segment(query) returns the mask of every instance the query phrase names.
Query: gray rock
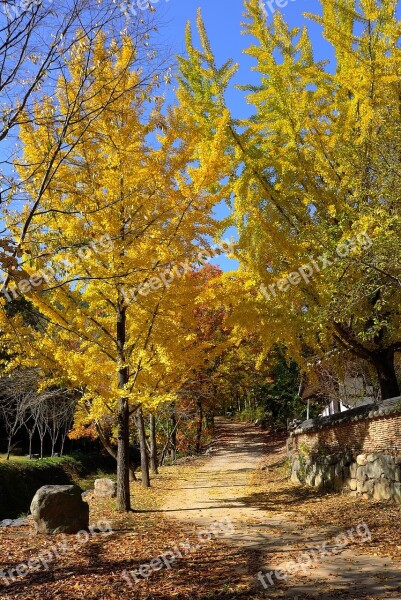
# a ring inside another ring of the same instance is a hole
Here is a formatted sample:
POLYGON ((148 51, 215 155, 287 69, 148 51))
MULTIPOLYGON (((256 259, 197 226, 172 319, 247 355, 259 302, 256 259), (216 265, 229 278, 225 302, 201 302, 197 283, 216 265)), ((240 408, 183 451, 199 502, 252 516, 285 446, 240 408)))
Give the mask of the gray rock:
POLYGON ((393 490, 391 485, 389 481, 384 479, 375 482, 374 489, 374 496, 373 496, 375 500, 388 500, 391 498, 393 490))
POLYGON ((357 489, 357 480, 354 478, 350 478, 346 483, 350 490, 352 491, 356 491, 357 489))
POLYGON ((334 479, 335 469, 334 465, 329 465, 325 464, 327 465, 322 466, 321 472, 322 480, 322 484, 325 489, 329 490, 334 488, 334 479))
POLYGON ((392 498, 395 502, 400 503, 401 503, 401 483, 394 483, 392 487, 392 498))
POLYGON ((387 455, 383 455, 380 457, 380 461, 382 465, 383 474, 387 479, 394 480, 396 479, 396 474, 398 469, 395 461, 394 457, 387 455))
POLYGON ((28 523, 28 519, 24 517, 20 517, 22 518, 12 519, 5 519, 0 522, 0 527, 17 527, 26 526, 30 523, 28 523))
POLYGON ((369 480, 365 481, 358 481, 357 484, 357 492, 365 496, 366 495, 370 498, 373 496, 375 483, 373 480, 369 480))
POLYGON ((362 482, 368 480, 367 469, 365 466, 359 466, 357 469, 357 477, 356 475, 357 480, 362 482))
POLYGON ((316 476, 315 477, 315 487, 319 488, 323 487, 323 483, 324 483, 323 477, 321 472, 317 472, 316 476))
POLYGON ((366 457, 367 462, 370 463, 376 461, 380 456, 380 455, 373 453, 372 454, 368 454, 366 457))
POLYGON ((34 522, 35 528, 37 533, 58 533, 73 534, 83 530, 87 530, 89 525, 89 505, 83 501, 81 496, 82 491, 77 485, 48 485, 40 488, 36 493, 33 499, 30 507, 34 522))
POLYGON ((365 466, 367 463, 367 459, 365 454, 360 454, 359 456, 358 454, 356 461, 358 466, 365 466))
POLYGON ((315 484, 315 480, 316 476, 314 472, 312 470, 308 472, 305 479, 305 483, 310 486, 314 486, 315 484))
POLYGON ((335 491, 339 491, 343 488, 344 484, 344 470, 341 464, 339 462, 334 468, 334 478, 333 482, 334 488, 335 491))
POLYGON ((291 481, 296 484, 301 483, 298 475, 300 471, 301 466, 299 458, 295 458, 292 463, 291 477, 291 481))
POLYGON ((380 461, 376 460, 375 462, 369 462, 367 466, 366 467, 366 472, 368 477, 372 479, 380 479, 383 473, 383 470, 382 465, 380 461))
POLYGON ((107 498, 112 498, 116 497, 117 493, 117 484, 113 480, 106 478, 96 479, 94 483, 94 493, 96 497, 107 498))
POLYGON ((29 524, 27 518, 26 518, 23 517, 12 520, 12 521, 10 525, 12 527, 17 527, 26 526, 29 524))
POLYGON ((11 519, 5 519, 0 522, 0 527, 7 527, 12 525, 13 520, 11 519))
POLYGON ((357 473, 357 463, 353 462, 350 466, 350 476, 352 479, 356 479, 357 473))

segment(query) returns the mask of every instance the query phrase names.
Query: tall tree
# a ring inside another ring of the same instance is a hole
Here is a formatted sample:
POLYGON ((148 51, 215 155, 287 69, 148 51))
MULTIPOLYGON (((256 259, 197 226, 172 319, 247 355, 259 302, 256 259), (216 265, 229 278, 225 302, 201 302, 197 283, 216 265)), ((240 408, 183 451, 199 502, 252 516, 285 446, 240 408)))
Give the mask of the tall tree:
MULTIPOLYGON (((15 225, 19 230, 19 237, 13 240, 9 230, 5 227, 0 233, 0 247, 3 258, 9 249, 14 259, 18 257, 28 231, 41 204, 41 199, 64 160, 78 143, 86 126, 108 107, 113 98, 96 84, 94 74, 102 59, 98 52, 94 62, 94 52, 105 35, 110 41, 122 31, 134 39, 136 63, 141 65, 143 87, 167 69, 165 56, 154 49, 149 53, 149 40, 156 28, 155 11, 142 11, 141 17, 125 16, 120 5, 111 0, 21 1, 0 0, 0 93, 3 103, 0 110, 0 203, 4 212, 17 218, 15 225), (20 155, 21 147, 18 138, 19 131, 29 123, 40 127, 46 117, 36 106, 46 94, 49 98, 57 93, 63 93, 64 102, 52 106, 57 135, 49 137, 46 145, 33 158, 23 177, 16 177, 14 167, 20 155), (75 88, 69 85, 70 59, 84 50, 87 58, 86 63, 81 62, 75 88), (21 213, 18 209, 28 198, 25 182, 36 180, 35 197, 29 209, 21 213), (87 102, 87 98, 99 97, 97 102, 87 102), (17 206, 18 218, 13 211, 17 206)), ((5 279, 6 286, 10 279, 9 274, 5 279)))
MULTIPOLYGON (((77 419, 96 419, 107 413, 116 416, 118 428, 117 505, 120 510, 130 510, 128 450, 130 418, 142 404, 161 402, 168 391, 154 392, 164 372, 165 382, 178 385, 177 364, 183 364, 181 374, 203 356, 193 339, 196 297, 199 293, 189 272, 200 256, 199 246, 208 247, 206 236, 214 234, 216 226, 211 209, 222 198, 208 182, 220 178, 224 159, 212 147, 209 153, 199 152, 201 132, 193 129, 186 106, 178 106, 163 116, 155 81, 145 91, 140 83, 142 76, 141 65, 136 65, 134 42, 128 37, 109 45, 99 38, 93 56, 83 43, 76 48, 69 64, 70 76, 67 83, 62 80, 54 98, 48 98, 35 109, 41 116, 35 127, 28 123, 22 130, 24 153, 19 169, 23 178, 31 165, 58 136, 57 107, 62 106, 80 89, 81 74, 89 62, 94 73, 89 95, 86 88, 81 89, 80 103, 97 116, 88 122, 86 117, 74 124, 67 139, 72 144, 35 210, 34 227, 27 230, 19 265, 9 272, 42 316, 43 327, 40 331, 27 328, 18 318, 4 321, 4 330, 11 327, 29 340, 29 345, 15 347, 16 362, 39 365, 57 380, 68 381, 71 386, 85 388, 77 419), (97 105, 109 102, 104 110, 96 113, 97 105), (80 143, 75 145, 76 134, 80 136, 80 143)), ((39 175, 25 184, 31 199, 23 211, 29 211, 36 198, 39 175)), ((15 237, 20 230, 14 224, 15 237)))
MULTIPOLYGON (((231 118, 220 146, 221 153, 232 157, 227 196, 233 207, 232 223, 239 231, 238 256, 242 266, 236 280, 227 276, 227 299, 238 307, 238 317, 255 329, 257 324, 270 347, 280 340, 306 369, 311 353, 323 354, 333 348, 358 356, 373 365, 376 370, 383 398, 399 395, 399 387, 394 368, 394 355, 401 350, 399 305, 401 298, 400 258, 401 248, 399 241, 401 228, 398 166, 401 142, 400 96, 400 37, 395 0, 351 2, 322 0, 322 17, 310 16, 322 25, 324 36, 333 47, 336 63, 329 69, 326 62, 315 62, 307 29, 290 29, 278 11, 270 26, 259 0, 245 1, 247 20, 244 31, 254 37, 255 43, 245 51, 255 59, 260 84, 247 87, 247 101, 253 108, 253 116, 240 122, 231 118), (244 297, 238 296, 241 289, 250 292, 244 297)), ((224 86, 199 19, 202 49, 196 51, 188 35, 188 57, 182 61, 182 77, 195 100, 193 104, 198 124, 204 128, 206 140, 212 136, 217 113, 224 110, 224 86), (202 94, 202 88, 215 91, 218 102, 213 103, 211 94, 202 94)))

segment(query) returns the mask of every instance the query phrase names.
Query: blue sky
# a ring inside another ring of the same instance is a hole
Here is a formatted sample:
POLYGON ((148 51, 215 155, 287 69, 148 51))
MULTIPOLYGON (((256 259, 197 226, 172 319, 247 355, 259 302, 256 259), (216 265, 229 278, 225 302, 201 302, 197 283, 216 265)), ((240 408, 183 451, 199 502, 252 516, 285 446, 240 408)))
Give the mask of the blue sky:
MULTIPOLYGON (((245 84, 257 81, 256 75, 251 72, 251 68, 255 63, 254 59, 244 54, 243 50, 251 44, 252 38, 241 34, 244 8, 242 0, 160 0, 158 5, 164 24, 160 31, 161 36, 167 47, 175 53, 181 54, 185 52, 184 36, 185 24, 189 20, 195 29, 196 16, 198 7, 202 8, 202 14, 216 59, 219 65, 231 58, 239 65, 239 69, 227 94, 227 102, 235 118, 248 116, 250 108, 246 105, 244 92, 236 89, 234 84, 245 84)), ((320 3, 316 0, 288 0, 287 6, 278 9, 276 2, 284 4, 286 0, 272 0, 272 7, 280 11, 291 26, 302 26, 307 24, 315 49, 315 58, 320 60, 330 57, 330 48, 321 36, 320 26, 302 17, 304 12, 320 13, 320 3)), ((219 264, 226 271, 237 267, 236 263, 223 258, 212 261, 219 264)), ((218 218, 227 215, 227 208, 221 205, 217 212, 218 218)), ((272 14, 266 2, 265 5, 269 18, 272 19, 272 14)))

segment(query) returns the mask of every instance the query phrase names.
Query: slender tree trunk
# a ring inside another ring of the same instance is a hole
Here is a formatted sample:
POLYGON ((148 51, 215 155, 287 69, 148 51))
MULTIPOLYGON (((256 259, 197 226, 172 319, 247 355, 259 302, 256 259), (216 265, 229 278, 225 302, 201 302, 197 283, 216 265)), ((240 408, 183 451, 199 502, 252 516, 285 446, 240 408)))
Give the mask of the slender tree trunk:
POLYGON ((121 512, 127 512, 131 509, 130 498, 129 473, 129 413, 128 400, 125 398, 120 398, 118 405, 118 436, 117 459, 117 510, 121 512))
POLYGON ((387 350, 373 355, 372 360, 377 373, 381 391, 382 400, 399 396, 400 394, 400 388, 397 379, 394 363, 394 350, 387 350))
POLYGON ((196 402, 198 415, 197 416, 197 421, 196 444, 196 453, 200 454, 202 449, 202 439, 203 417, 203 409, 202 402, 201 398, 198 398, 196 402))
POLYGON ((139 408, 136 414, 136 422, 137 426, 140 445, 141 463, 142 479, 142 483, 143 487, 148 488, 150 487, 149 466, 148 455, 146 445, 146 438, 144 421, 141 407, 139 408))
POLYGON ((171 437, 171 458, 172 462, 176 460, 177 444, 177 421, 175 411, 175 403, 171 403, 171 424, 172 428, 171 437))
POLYGON ((43 459, 43 448, 44 438, 42 435, 40 438, 40 458, 43 459))
POLYGON ((8 441, 7 449, 7 453, 6 460, 8 461, 10 460, 11 448, 11 438, 9 438, 8 441))
MULTIPOLYGON (((117 419, 118 425, 117 468, 117 510, 121 512, 127 512, 131 510, 130 495, 129 451, 129 420, 130 416, 128 398, 119 398, 117 419)), ((119 298, 117 315, 116 332, 118 356, 120 364, 124 365, 125 361, 126 318, 126 311, 123 298, 119 298)), ((118 373, 118 386, 120 390, 128 383, 129 375, 127 366, 120 366, 118 373)))
POLYGON ((64 450, 65 441, 67 433, 66 432, 62 432, 64 433, 61 433, 61 437, 60 452, 60 457, 63 456, 64 450))
POLYGON ((51 456, 53 457, 54 455, 55 447, 57 440, 58 435, 56 436, 55 437, 55 432, 53 431, 51 442, 52 443, 51 450, 51 456))
POLYGON ((32 457, 32 437, 34 436, 30 435, 29 436, 29 458, 31 461, 32 457))
POLYGON ((158 472, 157 444, 156 441, 156 420, 154 415, 150 414, 149 422, 150 428, 150 469, 153 474, 157 474, 158 472))

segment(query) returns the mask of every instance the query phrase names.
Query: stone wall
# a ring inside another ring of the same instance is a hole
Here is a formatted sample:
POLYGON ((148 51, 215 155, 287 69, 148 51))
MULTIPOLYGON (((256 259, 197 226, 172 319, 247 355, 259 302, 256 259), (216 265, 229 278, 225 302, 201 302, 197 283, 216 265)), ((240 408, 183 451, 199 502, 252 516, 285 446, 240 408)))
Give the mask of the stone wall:
POLYGON ((291 479, 295 482, 336 491, 346 491, 351 494, 369 498, 390 500, 401 503, 401 397, 384 401, 379 405, 369 405, 327 417, 306 421, 291 432, 288 442, 288 449, 291 462, 291 479))

